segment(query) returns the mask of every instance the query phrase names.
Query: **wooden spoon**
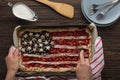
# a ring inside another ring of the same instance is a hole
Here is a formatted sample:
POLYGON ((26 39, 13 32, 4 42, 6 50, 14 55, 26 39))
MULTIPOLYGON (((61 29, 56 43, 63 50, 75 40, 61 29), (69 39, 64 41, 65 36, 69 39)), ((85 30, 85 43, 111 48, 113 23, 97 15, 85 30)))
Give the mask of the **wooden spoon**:
POLYGON ((60 14, 64 16, 69 18, 73 18, 74 14, 74 7, 71 5, 63 3, 55 2, 54 2, 47 0, 35 0, 37 1, 47 5, 53 9, 60 14))

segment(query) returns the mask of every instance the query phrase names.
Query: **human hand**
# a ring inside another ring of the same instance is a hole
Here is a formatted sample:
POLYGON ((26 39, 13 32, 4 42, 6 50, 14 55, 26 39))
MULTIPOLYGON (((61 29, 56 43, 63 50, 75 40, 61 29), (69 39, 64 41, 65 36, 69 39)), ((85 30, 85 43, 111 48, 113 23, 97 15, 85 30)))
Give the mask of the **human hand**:
POLYGON ((9 50, 8 56, 6 58, 7 72, 10 72, 11 74, 11 72, 15 74, 17 72, 19 64, 18 63, 19 57, 19 53, 18 49, 14 48, 16 47, 11 46, 9 50))
POLYGON ((90 80, 91 73, 91 69, 89 59, 88 58, 84 58, 84 54, 83 49, 80 53, 80 57, 79 55, 80 58, 77 65, 76 70, 76 75, 78 79, 79 80, 90 80))

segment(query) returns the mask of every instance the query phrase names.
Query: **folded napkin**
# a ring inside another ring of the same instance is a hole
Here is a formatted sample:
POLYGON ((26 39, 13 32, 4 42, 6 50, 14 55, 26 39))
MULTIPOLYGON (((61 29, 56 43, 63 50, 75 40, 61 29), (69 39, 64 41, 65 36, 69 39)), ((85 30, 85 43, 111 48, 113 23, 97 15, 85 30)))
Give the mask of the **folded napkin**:
MULTIPOLYGON (((95 51, 93 55, 93 56, 92 60, 90 64, 91 64, 92 72, 91 76, 91 80, 101 80, 101 71, 103 70, 104 66, 104 59, 103 46, 101 37, 97 37, 97 39, 96 39, 94 47, 95 51)), ((49 77, 41 76, 34 76, 30 77, 17 77, 14 79, 19 80, 77 80, 74 75, 73 77, 71 76, 53 76, 49 77)))
POLYGON ((91 64, 92 71, 91 80, 101 80, 101 71, 103 70, 104 66, 104 59, 103 46, 101 37, 98 37, 95 42, 95 46, 94 44, 95 51, 92 59, 91 64))

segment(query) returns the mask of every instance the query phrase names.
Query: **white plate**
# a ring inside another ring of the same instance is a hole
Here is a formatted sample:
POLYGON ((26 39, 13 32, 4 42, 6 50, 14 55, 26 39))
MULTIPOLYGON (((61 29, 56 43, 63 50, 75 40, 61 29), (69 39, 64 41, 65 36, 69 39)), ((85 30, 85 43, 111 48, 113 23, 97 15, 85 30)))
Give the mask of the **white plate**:
MULTIPOLYGON (((105 27, 106 26, 112 25, 115 21, 114 22, 107 24, 98 24, 94 22, 97 26, 105 27)), ((93 21, 90 20, 86 15, 86 14, 83 9, 81 5, 81 9, 83 13, 83 14, 88 21, 92 23, 93 21)))
POLYGON ((81 8, 83 13, 85 17, 89 22, 93 22, 98 26, 108 26, 114 23, 120 16, 120 2, 116 5, 107 13, 103 19, 99 20, 96 19, 96 15, 100 12, 95 13, 94 15, 90 16, 89 12, 89 8, 91 4, 99 4, 110 1, 111 0, 105 0, 107 1, 101 0, 82 0, 81 8))

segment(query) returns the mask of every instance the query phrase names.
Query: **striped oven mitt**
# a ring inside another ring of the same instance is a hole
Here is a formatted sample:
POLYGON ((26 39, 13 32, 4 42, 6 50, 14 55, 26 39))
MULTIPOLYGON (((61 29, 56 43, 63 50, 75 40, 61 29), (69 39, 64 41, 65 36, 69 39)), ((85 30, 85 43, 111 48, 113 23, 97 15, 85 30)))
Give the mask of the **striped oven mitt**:
MULTIPOLYGON (((91 62, 92 73, 91 76, 91 80, 101 80, 101 71, 103 70, 104 66, 104 59, 103 46, 101 37, 98 37, 95 42, 94 49, 95 47, 95 51, 91 62)), ((34 76, 30 77, 16 77, 15 80, 77 80, 74 75, 73 77, 71 76, 66 76, 68 77, 64 76, 55 76, 47 77, 47 78, 44 76, 34 76)))

